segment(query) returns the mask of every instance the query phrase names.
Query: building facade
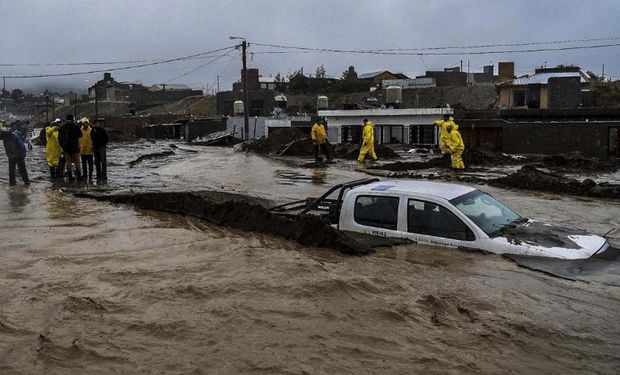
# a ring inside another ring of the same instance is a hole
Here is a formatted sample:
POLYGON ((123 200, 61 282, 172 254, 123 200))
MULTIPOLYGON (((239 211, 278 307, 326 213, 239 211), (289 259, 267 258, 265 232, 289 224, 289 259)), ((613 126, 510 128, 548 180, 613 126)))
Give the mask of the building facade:
POLYGON ((375 139, 377 143, 382 144, 398 143, 425 146, 432 146, 437 144, 438 128, 433 125, 434 121, 442 118, 444 114, 453 114, 452 108, 411 108, 409 109, 381 109, 359 110, 333 110, 319 111, 318 115, 326 120, 329 141, 334 144, 349 143, 360 143, 364 118, 372 121, 375 126, 375 139))

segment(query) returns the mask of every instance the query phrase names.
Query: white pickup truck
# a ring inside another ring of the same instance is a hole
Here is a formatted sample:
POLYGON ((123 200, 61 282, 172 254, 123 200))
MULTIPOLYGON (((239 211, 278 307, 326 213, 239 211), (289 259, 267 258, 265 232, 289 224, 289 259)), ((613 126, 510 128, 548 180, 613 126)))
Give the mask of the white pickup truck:
POLYGON ((302 209, 300 215, 318 211, 326 213, 331 223, 341 230, 387 237, 406 238, 418 243, 485 251, 501 254, 511 254, 571 259, 583 259, 604 251, 610 246, 605 238, 576 229, 560 227, 521 217, 513 210, 490 195, 472 187, 454 184, 412 180, 380 181, 376 179, 363 179, 335 186, 318 199, 294 202, 273 208, 273 212, 284 212, 294 209, 302 209), (338 194, 336 199, 328 197, 338 194))

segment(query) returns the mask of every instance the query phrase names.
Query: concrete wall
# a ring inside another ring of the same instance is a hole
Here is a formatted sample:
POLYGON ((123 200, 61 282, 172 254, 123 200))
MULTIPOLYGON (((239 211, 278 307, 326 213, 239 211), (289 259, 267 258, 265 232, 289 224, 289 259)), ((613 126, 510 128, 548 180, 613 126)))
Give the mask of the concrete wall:
POLYGON ((193 140, 197 138, 205 136, 213 133, 221 131, 226 130, 226 119, 219 117, 218 118, 214 118, 194 119, 190 120, 185 126, 184 133, 184 138, 187 140, 193 140))
POLYGON ((549 96, 548 108, 554 109, 557 108, 576 108, 580 106, 581 102, 581 90, 580 77, 554 77, 548 79, 548 98, 549 96))
MULTIPOLYGON (((461 120, 457 122, 463 131, 474 128, 496 128, 501 129, 501 151, 513 154, 557 154, 577 151, 589 156, 603 158, 608 157, 609 143, 609 129, 613 127, 620 127, 620 121, 569 121, 547 122, 510 122, 503 120, 461 120)), ((463 137, 467 147, 468 139, 463 137)))
POLYGON ((453 107, 458 104, 469 109, 487 109, 494 106, 498 96, 496 88, 491 85, 484 86, 458 87, 441 87, 413 89, 403 89, 403 108, 429 108, 444 107, 448 104, 453 107))
POLYGON ((431 77, 435 78, 436 84, 437 87, 450 86, 467 86, 467 73, 463 72, 436 71, 435 71, 427 71, 424 77, 431 77))
MULTIPOLYGON (((262 117, 249 117, 249 129, 250 139, 256 139, 265 136, 265 120, 270 118, 262 117)), ((234 132, 234 137, 244 139, 244 118, 241 116, 237 117, 231 117, 227 118, 226 123, 226 130, 229 131, 234 132)))
MULTIPOLYGON (((270 114, 275 107, 275 100, 276 92, 272 90, 259 90, 257 91, 249 91, 248 95, 250 103, 249 110, 249 116, 265 116, 270 114)), ((227 91, 217 93, 216 98, 216 102, 217 114, 220 115, 230 116, 234 115, 233 106, 234 101, 239 100, 243 100, 243 95, 241 92, 227 91)))

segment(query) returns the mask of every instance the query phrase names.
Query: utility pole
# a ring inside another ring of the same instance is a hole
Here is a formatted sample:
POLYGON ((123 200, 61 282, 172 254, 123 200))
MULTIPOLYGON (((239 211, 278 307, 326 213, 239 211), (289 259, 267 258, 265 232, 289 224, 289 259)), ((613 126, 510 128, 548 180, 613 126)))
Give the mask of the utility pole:
POLYGON ((79 94, 75 93, 74 111, 74 118, 77 118, 77 109, 78 99, 78 95, 79 94))
POLYGON ((605 82, 604 81, 605 75, 604 77, 605 71, 605 66, 603 63, 602 68, 601 82, 605 82))
POLYGON ((6 78, 7 77, 3 76, 3 92, 7 91, 6 90, 6 78))
POLYGON ((244 119, 245 139, 249 141, 249 119, 248 115, 249 107, 249 99, 247 84, 247 65, 246 60, 247 62, 246 53, 247 43, 245 39, 241 42, 242 52, 242 64, 243 72, 242 70, 244 104, 244 119))
POLYGON ((242 81, 243 91, 244 113, 244 130, 245 130, 243 138, 249 141, 249 119, 248 115, 249 107, 249 99, 247 85, 247 60, 246 56, 247 42, 244 38, 240 37, 230 36, 229 39, 233 40, 238 39, 242 40, 241 44, 236 47, 240 46, 242 50, 242 81))
POLYGON ((49 95, 47 95, 46 98, 46 122, 49 122, 49 95))
POLYGON ((217 93, 219 93, 220 89, 220 77, 221 76, 217 75, 217 93))

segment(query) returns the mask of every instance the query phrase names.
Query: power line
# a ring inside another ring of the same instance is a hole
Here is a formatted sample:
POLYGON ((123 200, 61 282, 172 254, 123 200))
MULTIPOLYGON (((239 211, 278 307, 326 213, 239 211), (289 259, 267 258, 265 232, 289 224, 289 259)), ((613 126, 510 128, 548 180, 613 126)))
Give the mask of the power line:
POLYGON ((149 66, 171 63, 172 62, 187 60, 211 54, 217 52, 236 48, 236 46, 230 46, 228 47, 221 48, 206 52, 203 52, 186 56, 170 59, 141 64, 115 68, 93 70, 89 71, 74 72, 66 73, 44 74, 21 75, 5 76, 7 78, 13 79, 36 78, 59 77, 81 75, 105 72, 118 71, 133 69, 149 66))
MULTIPOLYGON (((614 47, 620 46, 620 43, 601 44, 597 45, 559 47, 549 48, 539 48, 515 50, 496 50, 474 51, 437 52, 409 52, 399 51, 377 50, 348 50, 338 49, 316 48, 304 47, 257 43, 253 43, 253 45, 276 48, 298 50, 319 52, 342 53, 385 55, 421 56, 447 56, 470 55, 502 54, 505 53, 524 53, 543 52, 601 48, 614 47)), ((271 52, 263 52, 266 54, 271 52)), ((414 51, 412 49, 408 51, 414 51)))
POLYGON ((231 51, 230 51, 226 53, 218 56, 195 68, 187 72, 177 76, 165 81, 164 83, 168 83, 174 80, 184 77, 197 71, 203 68, 208 65, 209 65, 222 58, 226 56, 228 56, 231 51))

